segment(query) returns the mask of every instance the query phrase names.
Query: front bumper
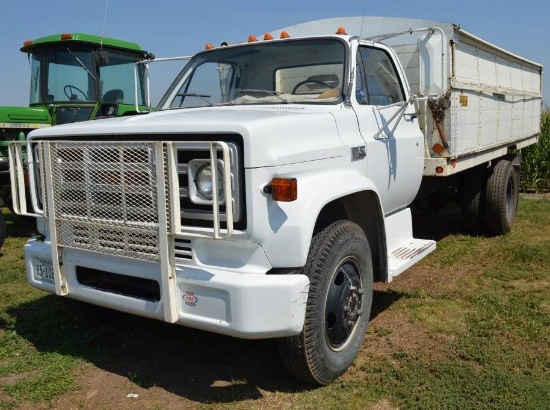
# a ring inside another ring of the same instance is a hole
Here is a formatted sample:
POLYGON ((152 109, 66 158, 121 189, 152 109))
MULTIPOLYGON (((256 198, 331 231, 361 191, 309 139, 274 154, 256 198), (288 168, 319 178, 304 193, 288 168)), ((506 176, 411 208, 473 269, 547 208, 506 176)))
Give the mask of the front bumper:
MULTIPOLYGON (((176 262, 174 268, 176 280, 175 293, 168 296, 176 299, 177 313, 176 323, 195 328, 236 337, 251 339, 283 337, 299 334, 303 327, 309 284, 309 279, 304 275, 297 274, 279 275, 259 274, 257 265, 247 249, 249 262, 225 269, 211 266, 189 266, 176 262)), ((126 295, 83 284, 77 278, 77 267, 94 269, 114 274, 160 282, 161 269, 158 263, 102 254, 83 250, 65 248, 61 259, 67 286, 66 296, 74 299, 109 308, 159 320, 165 320, 164 313, 166 300, 154 300, 126 295)), ((24 246, 28 281, 32 286, 56 294, 55 283, 35 279, 35 260, 52 261, 51 243, 32 239, 24 246)))

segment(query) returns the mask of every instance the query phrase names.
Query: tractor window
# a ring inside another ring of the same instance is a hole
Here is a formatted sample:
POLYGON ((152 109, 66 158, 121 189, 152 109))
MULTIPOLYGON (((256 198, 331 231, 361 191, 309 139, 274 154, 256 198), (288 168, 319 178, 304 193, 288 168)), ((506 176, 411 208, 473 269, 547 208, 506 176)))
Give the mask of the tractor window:
POLYGON ((31 105, 41 103, 41 85, 40 78, 41 69, 43 58, 42 54, 32 55, 31 66, 31 79, 30 98, 29 100, 31 105))
POLYGON ((88 52, 72 51, 67 49, 64 51, 47 53, 48 68, 47 79, 47 91, 46 102, 58 102, 95 101, 95 78, 92 52, 88 52))
POLYGON ((135 65, 138 60, 137 56, 120 52, 106 51, 99 51, 100 69, 100 79, 101 101, 107 103, 113 103, 136 104, 136 97, 138 105, 144 105, 145 96, 143 90, 144 86, 140 87, 136 96, 135 85, 136 75, 137 77, 137 84, 144 85, 144 65, 135 65))

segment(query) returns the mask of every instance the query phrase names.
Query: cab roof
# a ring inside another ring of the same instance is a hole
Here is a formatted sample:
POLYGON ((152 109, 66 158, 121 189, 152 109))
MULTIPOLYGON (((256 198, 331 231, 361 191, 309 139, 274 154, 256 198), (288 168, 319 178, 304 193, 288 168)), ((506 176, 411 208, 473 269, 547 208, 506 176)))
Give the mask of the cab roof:
POLYGON ((129 42, 108 37, 104 37, 96 35, 81 33, 67 33, 63 34, 57 34, 46 36, 33 40, 25 41, 22 48, 20 49, 22 52, 31 53, 35 52, 36 50, 45 46, 49 46, 63 43, 72 44, 84 44, 100 46, 108 48, 114 48, 126 51, 145 55, 148 52, 141 48, 139 44, 133 42, 129 42))

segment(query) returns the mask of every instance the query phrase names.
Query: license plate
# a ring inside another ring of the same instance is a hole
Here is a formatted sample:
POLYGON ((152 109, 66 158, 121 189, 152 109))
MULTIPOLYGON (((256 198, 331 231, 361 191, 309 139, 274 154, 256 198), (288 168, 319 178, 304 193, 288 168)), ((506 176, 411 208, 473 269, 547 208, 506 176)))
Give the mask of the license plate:
POLYGON ((42 281, 54 283, 54 274, 52 262, 50 260, 38 258, 34 258, 33 263, 34 261, 34 279, 38 281, 42 281))

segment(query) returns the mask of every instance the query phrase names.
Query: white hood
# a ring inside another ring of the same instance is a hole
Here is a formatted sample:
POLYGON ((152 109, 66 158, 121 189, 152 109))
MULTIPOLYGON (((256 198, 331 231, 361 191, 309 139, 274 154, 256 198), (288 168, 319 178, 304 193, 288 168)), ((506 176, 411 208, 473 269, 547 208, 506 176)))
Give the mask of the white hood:
POLYGON ((103 140, 116 140, 117 135, 123 136, 134 135, 152 140, 185 140, 187 135, 203 134, 207 140, 216 139, 215 134, 239 134, 243 137, 245 167, 250 168, 282 165, 339 156, 343 145, 339 137, 334 117, 330 112, 335 106, 325 106, 315 107, 299 105, 279 105, 281 106, 219 107, 209 107, 153 112, 148 114, 67 124, 34 131, 30 134, 30 139, 45 138, 52 139, 70 137, 103 140))

